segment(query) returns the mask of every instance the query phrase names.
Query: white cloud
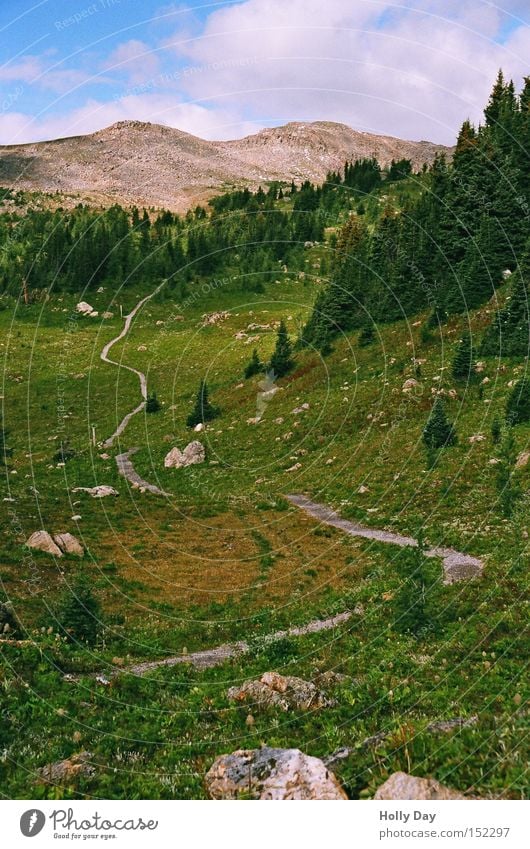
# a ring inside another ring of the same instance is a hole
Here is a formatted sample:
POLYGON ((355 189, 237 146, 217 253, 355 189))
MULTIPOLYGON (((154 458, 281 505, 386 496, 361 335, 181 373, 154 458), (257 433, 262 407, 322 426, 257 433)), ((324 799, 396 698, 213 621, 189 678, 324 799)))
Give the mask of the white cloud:
POLYGON ((108 58, 103 66, 106 71, 126 72, 129 81, 133 84, 141 83, 157 75, 160 69, 160 59, 144 41, 133 39, 118 46, 108 58))

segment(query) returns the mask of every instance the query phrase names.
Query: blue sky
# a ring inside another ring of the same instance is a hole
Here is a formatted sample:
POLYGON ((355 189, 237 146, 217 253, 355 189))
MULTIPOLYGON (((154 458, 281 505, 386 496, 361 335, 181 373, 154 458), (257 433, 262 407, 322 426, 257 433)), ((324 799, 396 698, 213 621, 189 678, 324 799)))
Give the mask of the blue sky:
POLYGON ((166 4, 151 0, 17 0, 0 8, 0 144, 17 143, 95 131, 120 119, 136 119, 164 123, 209 138, 238 137, 265 127, 290 121, 334 120, 362 130, 451 143, 462 121, 468 116, 477 121, 499 66, 519 84, 530 71, 530 0, 507 0, 501 6, 484 0, 327 0, 326 6, 319 0, 239 0, 235 2, 166 4))

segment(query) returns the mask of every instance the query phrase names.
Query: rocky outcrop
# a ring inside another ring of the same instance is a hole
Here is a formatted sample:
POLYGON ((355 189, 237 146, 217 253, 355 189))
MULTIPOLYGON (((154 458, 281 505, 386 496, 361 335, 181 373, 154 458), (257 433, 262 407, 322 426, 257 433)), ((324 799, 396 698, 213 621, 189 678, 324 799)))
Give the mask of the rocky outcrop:
POLYGON ((49 764, 39 770, 39 775, 41 779, 47 783, 54 784, 64 784, 69 783, 83 776, 87 777, 94 774, 95 770, 90 762, 93 756, 90 752, 85 751, 74 755, 67 759, 49 764))
POLYGON ((203 463, 206 456, 205 449, 202 443, 198 441, 193 441, 186 446, 183 451, 175 447, 165 456, 164 465, 167 468, 175 468, 177 469, 203 463))
POLYGON ((54 541, 64 553, 71 554, 82 557, 84 555, 84 551, 83 547, 77 538, 70 533, 66 532, 67 533, 58 534, 54 535, 54 541))
POLYGON ((276 672, 271 671, 263 674, 260 679, 248 681, 242 685, 230 688, 227 695, 230 700, 238 702, 250 703, 256 708, 267 708, 276 707, 284 711, 295 709, 305 710, 329 707, 336 703, 330 699, 312 683, 293 676, 283 676, 276 672))
POLYGON ((75 493, 80 492, 84 492, 89 494, 94 498, 101 498, 111 496, 118 496, 119 492, 111 486, 107 485, 99 485, 91 488, 89 487, 76 487, 71 491, 75 493))
POLYGON ((443 785, 434 778, 421 778, 402 772, 395 772, 378 788, 373 799, 380 800, 455 800, 467 798, 460 793, 443 785))
POLYGON ((27 547, 47 553, 57 557, 62 557, 64 553, 73 554, 80 556, 84 556, 84 550, 77 538, 68 532, 54 535, 53 537, 46 531, 42 530, 36 532, 30 536, 26 543, 27 547))
POLYGON ((334 775, 329 771, 321 760, 307 755, 297 749, 278 749, 265 747, 255 750, 241 750, 217 758, 204 779, 211 799, 236 799, 240 797, 263 800, 346 800, 347 796, 334 775))
POLYGON ((47 553, 59 558, 63 556, 63 553, 50 534, 47 531, 41 530, 32 534, 26 542, 26 546, 29 548, 47 553))

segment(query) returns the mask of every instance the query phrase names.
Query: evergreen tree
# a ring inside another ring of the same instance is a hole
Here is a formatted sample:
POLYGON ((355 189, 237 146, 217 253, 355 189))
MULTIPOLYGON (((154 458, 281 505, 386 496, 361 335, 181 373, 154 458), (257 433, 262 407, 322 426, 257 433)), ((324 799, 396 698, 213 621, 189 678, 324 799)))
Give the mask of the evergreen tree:
POLYGON ((61 626, 71 640, 84 642, 90 645, 94 645, 102 627, 102 618, 101 607, 92 590, 92 582, 86 574, 82 573, 75 578, 71 587, 64 593, 59 610, 58 618, 61 626))
POLYGON ((284 321, 282 320, 278 329, 275 349, 271 357, 268 367, 268 371, 273 372, 276 378, 281 378, 291 371, 294 366, 294 361, 292 357, 292 345, 288 335, 287 328, 284 321))
POLYGON ((527 283, 527 272, 525 267, 516 273, 506 305, 497 312, 492 323, 485 331, 480 351, 483 355, 498 356, 527 357, 530 353, 530 293, 527 283))
POLYGON ((499 457, 500 462, 496 466, 496 487, 499 497, 499 502, 502 514, 508 519, 512 514, 516 503, 521 494, 520 489, 514 477, 514 472, 517 456, 514 437, 511 426, 507 424, 502 429, 499 457))
POLYGON ((146 406, 145 409, 147 413, 155 413, 161 410, 161 405, 157 398, 156 391, 148 394, 146 402, 146 406))
POLYGON ((453 377, 457 380, 464 380, 468 381, 474 376, 473 367, 473 349, 471 335, 467 330, 463 335, 458 345, 452 365, 452 371, 453 377))
POLYGON ((530 422, 530 379, 525 377, 516 382, 509 396, 506 408, 506 416, 507 422, 513 425, 530 422))
POLYGON ((417 635, 424 631, 429 622, 427 603, 429 591, 432 583, 429 578, 429 564, 424 552, 423 540, 420 534, 417 547, 404 548, 397 556, 397 570, 401 581, 401 585, 393 600, 393 629, 400 633, 410 633, 417 635))
POLYGON ((374 342, 375 336, 374 325, 370 322, 365 325, 362 330, 359 336, 359 346, 364 347, 368 346, 374 342))
POLYGON ((261 361, 258 354, 257 349, 253 349, 252 356, 250 361, 247 365, 245 369, 244 374, 245 379, 249 379, 251 377, 263 372, 265 367, 261 361))
POLYGON ((10 431, 3 427, 3 420, 0 416, 0 466, 4 466, 7 465, 7 459, 11 457, 13 453, 13 449, 7 446, 7 441, 10 431))
POLYGON ((454 427, 448 420, 446 415, 444 402, 439 395, 435 401, 428 420, 423 432, 423 440, 428 449, 437 450, 455 444, 457 440, 456 433, 454 427))
POLYGON ((220 415, 220 409, 212 404, 209 399, 209 392, 206 382, 202 380, 199 386, 193 411, 187 418, 187 426, 192 428, 201 423, 205 423, 214 419, 220 415))
POLYGON ((491 424, 491 431, 492 441, 495 446, 500 443, 502 432, 502 424, 498 416, 495 416, 491 424))

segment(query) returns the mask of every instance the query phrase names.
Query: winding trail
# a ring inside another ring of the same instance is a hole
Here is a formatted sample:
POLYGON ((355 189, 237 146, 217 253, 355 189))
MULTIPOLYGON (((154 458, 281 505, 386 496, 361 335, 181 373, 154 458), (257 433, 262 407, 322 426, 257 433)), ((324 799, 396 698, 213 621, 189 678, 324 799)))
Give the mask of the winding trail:
MULTIPOLYGON (((289 501, 320 522, 337 528, 352 536, 375 540, 404 547, 418 547, 418 541, 414 538, 376 529, 372 529, 341 518, 337 513, 326 506, 312 501, 303 495, 286 495, 289 501)), ((425 551, 425 556, 431 558, 442 558, 444 568, 444 583, 449 584, 462 580, 480 576, 484 567, 483 561, 479 559, 450 548, 440 547, 434 547, 425 551)))
MULTIPOLYGON (((101 351, 100 358, 103 362, 116 366, 120 369, 125 369, 137 375, 139 379, 142 400, 140 404, 126 415, 119 424, 116 430, 103 444, 103 448, 111 448, 116 440, 124 431, 131 419, 145 408, 147 399, 147 380, 145 374, 135 368, 109 358, 109 352, 115 344, 126 337, 130 330, 133 320, 143 305, 156 295, 165 283, 162 283, 149 294, 140 300, 133 309, 125 318, 124 326, 120 334, 108 342, 101 351)), ((139 448, 132 448, 126 452, 119 454, 115 458, 119 473, 131 483, 133 487, 166 497, 170 497, 170 494, 165 492, 155 485, 144 480, 138 475, 130 458, 139 448)))
POLYGON ((120 423, 115 431, 103 444, 104 448, 109 448, 113 446, 115 439, 121 435, 132 417, 144 409, 147 401, 147 382, 145 374, 135 368, 109 358, 109 352, 115 344, 126 337, 131 327, 132 322, 142 306, 157 294, 161 289, 164 284, 162 283, 148 295, 141 299, 129 314, 125 318, 124 326, 120 334, 108 342, 103 348, 100 355, 100 359, 104 362, 132 372, 138 376, 140 383, 140 390, 143 401, 132 411, 127 414, 120 423))

